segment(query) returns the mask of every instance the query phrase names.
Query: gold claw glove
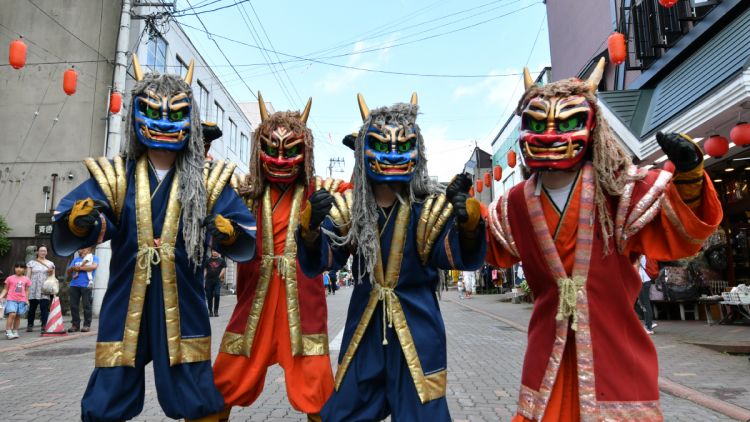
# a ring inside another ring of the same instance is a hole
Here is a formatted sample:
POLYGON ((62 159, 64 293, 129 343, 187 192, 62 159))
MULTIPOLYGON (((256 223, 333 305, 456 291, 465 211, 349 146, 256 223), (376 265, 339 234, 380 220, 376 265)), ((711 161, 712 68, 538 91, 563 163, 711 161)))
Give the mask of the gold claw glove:
POLYGON ((460 227, 463 232, 468 233, 473 233, 476 229, 481 217, 480 209, 480 205, 479 201, 475 198, 470 198, 466 200, 466 210, 468 215, 468 219, 464 222, 460 223, 460 227))
POLYGON ((83 200, 76 201, 71 210, 68 219, 68 228, 76 237, 85 237, 90 232, 90 227, 80 227, 75 224, 75 219, 82 217, 87 216, 94 211, 94 202, 90 197, 83 200))
POLYGON ((217 214, 215 218, 215 227, 217 231, 223 235, 224 239, 220 240, 219 243, 224 246, 228 246, 233 244, 237 238, 237 233, 231 221, 222 216, 217 214))

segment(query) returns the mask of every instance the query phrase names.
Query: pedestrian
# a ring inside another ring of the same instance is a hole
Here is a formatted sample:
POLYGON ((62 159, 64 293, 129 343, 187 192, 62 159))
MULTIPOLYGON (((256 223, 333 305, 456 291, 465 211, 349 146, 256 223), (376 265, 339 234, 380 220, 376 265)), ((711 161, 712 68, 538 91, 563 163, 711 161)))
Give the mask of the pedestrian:
POLYGON ((463 280, 463 276, 459 276, 459 279, 457 283, 457 287, 459 295, 459 299, 464 299, 465 295, 465 284, 463 280))
POLYGON ((330 276, 328 272, 324 272, 323 275, 323 281, 324 287, 326 291, 326 295, 329 295, 330 293, 330 276))
POLYGON ((80 331, 89 333, 92 319, 92 293, 93 281, 99 262, 99 258, 93 254, 93 247, 85 247, 78 250, 78 254, 72 261, 67 269, 67 273, 71 276, 69 294, 70 296, 71 326, 67 331, 71 333, 80 331), (84 318, 83 325, 81 328, 79 307, 81 300, 83 303, 83 310, 84 318))
POLYGON ((209 315, 211 317, 219 317, 218 311, 220 298, 221 285, 224 279, 226 268, 226 262, 217 250, 212 250, 211 255, 207 260, 204 267, 205 290, 209 315))
POLYGON ((658 325, 653 322, 653 310, 650 298, 650 287, 655 276, 653 278, 652 266, 656 263, 656 274, 658 274, 658 265, 655 261, 648 259, 645 255, 641 255, 637 264, 637 268, 642 281, 642 287, 637 301, 643 312, 645 329, 648 334, 652 334, 654 333, 653 329, 658 325))
POLYGON ((7 298, 4 308, 4 313, 7 317, 6 324, 6 338, 10 340, 19 338, 18 330, 20 323, 20 319, 27 310, 29 304, 27 292, 32 283, 30 279, 24 275, 27 266, 22 262, 17 262, 14 267, 14 274, 6 278, 3 290, 0 293, 0 299, 7 298))
POLYGON ((329 274, 329 283, 328 287, 331 294, 335 295, 336 290, 338 289, 337 282, 338 279, 336 271, 330 271, 329 274))
POLYGON ((463 274, 464 286, 465 292, 465 296, 467 299, 470 298, 476 287, 476 276, 474 271, 464 271, 463 274))
POLYGON ((37 308, 40 308, 40 313, 41 331, 44 332, 47 323, 52 295, 43 293, 43 285, 45 281, 49 276, 54 274, 55 268, 55 264, 46 258, 48 251, 46 245, 39 245, 37 249, 35 258, 26 264, 26 276, 31 279, 32 284, 28 294, 29 302, 29 307, 27 321, 27 332, 32 332, 37 308))

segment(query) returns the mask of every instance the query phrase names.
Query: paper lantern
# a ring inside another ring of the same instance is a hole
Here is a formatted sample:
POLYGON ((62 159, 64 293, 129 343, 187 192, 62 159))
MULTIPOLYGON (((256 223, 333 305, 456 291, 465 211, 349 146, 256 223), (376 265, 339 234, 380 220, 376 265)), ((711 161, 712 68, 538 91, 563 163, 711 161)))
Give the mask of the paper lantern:
POLYGON ((484 175, 484 183, 485 187, 490 187, 491 183, 491 176, 489 172, 486 172, 484 175))
POLYGON ((470 196, 473 197, 475 196, 474 187, 472 186, 469 191, 470 196))
POLYGON ((507 159, 509 167, 513 168, 516 166, 517 162, 516 152, 513 150, 508 151, 507 159))
POLYGON ((670 8, 674 6, 678 3, 679 0, 659 0, 659 4, 664 7, 666 8, 670 8))
POLYGON ((496 181, 500 181, 502 177, 502 168, 498 165, 496 165, 493 170, 493 174, 495 182, 496 181))
POLYGON ((64 92, 68 95, 72 95, 76 92, 77 82, 77 73, 74 68, 71 67, 71 69, 66 70, 64 74, 63 87, 64 92))
POLYGON ((610 61, 614 64, 618 65, 624 62, 627 54, 627 50, 625 38, 623 34, 617 32, 613 32, 608 38, 608 49, 610 61))
POLYGON ((675 169, 675 165, 669 160, 667 160, 664 164, 662 169, 671 173, 674 173, 676 168, 675 169))
POLYGON ((20 69, 25 66, 26 61, 27 51, 27 47, 25 43, 21 39, 17 39, 10 43, 9 54, 9 64, 15 69, 20 69))
POLYGON ((750 143, 750 124, 744 122, 740 122, 730 131, 730 138, 735 144, 743 147, 747 147, 750 143))
POLYGON ((725 155, 729 151, 729 147, 727 139, 719 135, 714 134, 710 136, 704 145, 704 149, 707 154, 715 158, 720 158, 725 155))
POLYGON ((113 90, 110 95, 110 102, 109 109, 110 113, 115 114, 119 113, 121 109, 122 101, 122 97, 120 93, 118 92, 113 90))
POLYGON ((481 193, 483 190, 483 184, 481 180, 477 180, 476 183, 476 192, 481 193))

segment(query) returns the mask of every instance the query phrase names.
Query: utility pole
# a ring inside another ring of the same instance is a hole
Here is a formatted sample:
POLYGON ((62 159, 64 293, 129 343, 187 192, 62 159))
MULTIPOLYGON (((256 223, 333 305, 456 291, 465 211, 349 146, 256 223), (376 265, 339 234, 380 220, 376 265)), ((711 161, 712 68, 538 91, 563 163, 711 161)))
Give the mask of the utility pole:
MULTIPOLYGON (((131 17, 131 0, 123 0, 122 7, 115 59, 115 63, 113 73, 112 90, 118 90, 123 93, 125 89, 126 74, 128 59, 127 59, 129 40, 131 17)), ((115 114, 111 113, 109 115, 108 128, 104 153, 108 158, 112 158, 119 153, 121 140, 121 129, 122 117, 120 113, 115 114)))
POLYGON ((343 172, 345 163, 344 158, 340 157, 338 158, 330 158, 329 161, 329 166, 327 167, 329 176, 331 179, 333 176, 332 177, 333 172, 343 172))

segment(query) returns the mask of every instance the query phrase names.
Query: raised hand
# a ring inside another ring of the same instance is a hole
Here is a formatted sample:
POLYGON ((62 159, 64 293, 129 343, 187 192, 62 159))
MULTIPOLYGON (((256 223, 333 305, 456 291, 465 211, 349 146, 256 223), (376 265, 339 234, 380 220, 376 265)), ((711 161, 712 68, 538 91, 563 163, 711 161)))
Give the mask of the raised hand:
POLYGON ((684 172, 692 170, 697 166, 702 163, 703 157, 701 151, 691 139, 685 135, 677 133, 667 133, 657 132, 656 137, 657 142, 669 159, 675 165, 675 169, 679 172, 684 172))

